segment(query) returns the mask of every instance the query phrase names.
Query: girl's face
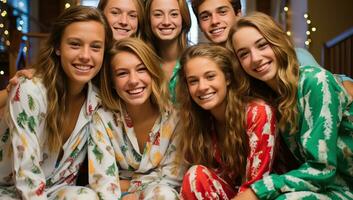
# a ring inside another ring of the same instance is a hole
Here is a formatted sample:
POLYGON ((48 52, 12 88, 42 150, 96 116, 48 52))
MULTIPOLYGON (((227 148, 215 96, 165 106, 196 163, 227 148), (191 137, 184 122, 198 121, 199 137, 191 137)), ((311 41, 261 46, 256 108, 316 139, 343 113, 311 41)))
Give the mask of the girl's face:
POLYGON ((139 106, 145 104, 149 100, 152 90, 152 79, 149 72, 147 68, 138 56, 133 53, 125 51, 118 52, 113 58, 111 62, 114 86, 117 93, 127 106, 139 106))
POLYGON ((86 21, 84 22, 75 22, 67 26, 64 31, 61 40, 59 48, 56 50, 56 54, 60 57, 61 64, 63 69, 67 76, 69 81, 69 85, 82 86, 91 80, 99 71, 103 63, 105 39, 105 31, 104 27, 101 23, 94 21, 86 21))
POLYGON ((187 81, 188 88, 190 95, 196 104, 206 110, 210 110, 212 112, 216 112, 220 109, 225 108, 225 99, 227 92, 227 86, 229 85, 229 81, 226 79, 225 74, 221 70, 217 63, 210 59, 205 57, 195 57, 186 62, 184 69, 185 76, 187 81))
POLYGON ((275 88, 275 77, 278 69, 277 60, 275 55, 269 43, 256 28, 252 27, 243 27, 236 31, 232 38, 233 46, 236 53, 245 72, 251 76, 268 84, 271 88, 275 88))
POLYGON ((151 27, 153 33, 159 40, 166 41, 173 40, 177 39, 182 29, 182 18, 177 0, 153 0, 150 11, 151 27))
POLYGON ((137 32, 138 26, 138 10, 134 2, 134 0, 109 0, 106 6, 103 11, 104 15, 106 16, 109 23, 112 29, 114 38, 117 40, 123 39, 124 38, 129 37, 137 32))

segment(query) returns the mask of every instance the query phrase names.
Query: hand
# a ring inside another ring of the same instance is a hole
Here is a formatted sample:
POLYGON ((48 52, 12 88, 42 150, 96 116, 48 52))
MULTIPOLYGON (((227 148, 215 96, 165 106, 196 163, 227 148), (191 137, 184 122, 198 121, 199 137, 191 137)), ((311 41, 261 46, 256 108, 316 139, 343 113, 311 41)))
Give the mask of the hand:
POLYGON ((135 193, 131 193, 126 195, 121 199, 124 200, 138 200, 139 198, 137 194, 135 193))
POLYGON ((17 71, 14 77, 13 77, 9 80, 9 84, 7 85, 6 90, 9 92, 13 86, 17 85, 18 83, 18 81, 19 77, 23 76, 29 79, 32 79, 35 71, 33 70, 35 69, 24 69, 17 71))
POLYGON ((247 189, 244 191, 240 193, 231 200, 258 200, 258 198, 255 193, 254 193, 252 189, 248 188, 250 189, 247 189))
POLYGON ((349 81, 343 81, 342 83, 344 87, 348 93, 349 94, 353 97, 353 82, 349 81))
POLYGON ((130 181, 128 180, 121 180, 119 181, 120 185, 120 188, 121 192, 127 192, 130 186, 130 181))

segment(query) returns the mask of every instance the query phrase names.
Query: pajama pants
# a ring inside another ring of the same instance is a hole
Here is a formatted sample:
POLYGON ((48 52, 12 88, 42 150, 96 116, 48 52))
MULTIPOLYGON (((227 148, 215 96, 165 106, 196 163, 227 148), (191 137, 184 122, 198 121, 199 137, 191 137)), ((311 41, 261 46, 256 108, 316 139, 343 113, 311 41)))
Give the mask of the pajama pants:
MULTIPOLYGON (((76 186, 64 186, 59 189, 49 194, 47 194, 49 200, 79 200, 97 200, 99 199, 96 193, 92 190, 86 187, 76 186)), ((6 187, 0 186, 0 199, 3 200, 18 200, 22 199, 16 190, 15 186, 6 187)))
POLYGON ((167 185, 161 184, 152 184, 154 185, 148 186, 140 193, 140 199, 147 200, 177 200, 179 199, 179 195, 177 191, 173 188, 167 185))
POLYGON ((235 188, 233 188, 213 171, 201 165, 195 165, 190 168, 184 176, 181 191, 181 199, 190 200, 227 200, 233 198, 237 193, 235 188))

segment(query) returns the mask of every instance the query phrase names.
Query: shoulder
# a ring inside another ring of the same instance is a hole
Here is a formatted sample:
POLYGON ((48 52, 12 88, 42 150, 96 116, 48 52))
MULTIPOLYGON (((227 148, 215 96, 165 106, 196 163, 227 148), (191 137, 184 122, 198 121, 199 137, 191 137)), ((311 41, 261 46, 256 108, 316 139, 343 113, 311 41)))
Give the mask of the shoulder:
POLYGON ((250 121, 254 122, 257 121, 275 119, 275 108, 265 101, 261 99, 254 99, 247 104, 246 111, 246 117, 248 122, 250 121))
POLYGON ((250 101, 247 105, 247 112, 251 112, 256 110, 257 111, 263 111, 261 112, 268 110, 273 111, 274 109, 274 107, 270 105, 270 104, 265 101, 261 99, 254 99, 250 101))
POLYGON ((46 89, 42 82, 43 81, 39 78, 35 77, 31 79, 26 79, 28 78, 21 77, 18 84, 11 90, 10 95, 10 99, 13 101, 19 101, 24 100, 21 98, 27 98, 40 99, 45 100, 46 98, 46 89))
POLYGON ((336 79, 332 73, 324 69, 319 67, 309 66, 304 66, 300 68, 299 69, 299 83, 298 88, 299 90, 304 89, 302 90, 313 89, 322 89, 320 88, 324 86, 322 85, 327 85, 327 84, 331 86, 338 85, 338 83, 336 79))

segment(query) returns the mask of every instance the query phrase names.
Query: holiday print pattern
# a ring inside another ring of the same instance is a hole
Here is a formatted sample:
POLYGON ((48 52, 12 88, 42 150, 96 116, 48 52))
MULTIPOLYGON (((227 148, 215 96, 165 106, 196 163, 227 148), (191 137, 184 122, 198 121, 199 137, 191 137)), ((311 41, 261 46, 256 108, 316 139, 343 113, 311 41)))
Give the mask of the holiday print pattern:
POLYGON ((285 133, 282 134, 287 145, 292 152, 301 163, 299 168, 288 172, 282 175, 270 175, 255 183, 251 187, 260 199, 349 199, 353 199, 353 110, 352 99, 346 92, 340 83, 336 80, 332 74, 324 69, 316 67, 304 66, 299 69, 300 75, 298 89, 298 101, 299 121, 298 132, 293 134, 285 133))
MULTIPOLYGON (((0 199, 12 198, 13 199, 55 199, 53 194, 61 190, 62 187, 74 185, 79 168, 87 152, 87 143, 90 124, 93 112, 93 108, 97 107, 98 102, 96 89, 93 85, 89 84, 88 89, 87 99, 80 113, 74 130, 62 148, 63 152, 60 162, 56 161, 60 152, 50 152, 47 142, 47 131, 45 126, 47 109, 47 94, 45 87, 39 78, 34 78, 30 80, 23 78, 11 94, 8 106, 9 112, 7 117, 0 122, 0 131, 1 135, 0 148, 0 199)), ((73 196, 80 193, 71 189, 66 189, 66 191, 71 191, 73 196)), ((62 196, 70 195, 62 191, 62 196)))

